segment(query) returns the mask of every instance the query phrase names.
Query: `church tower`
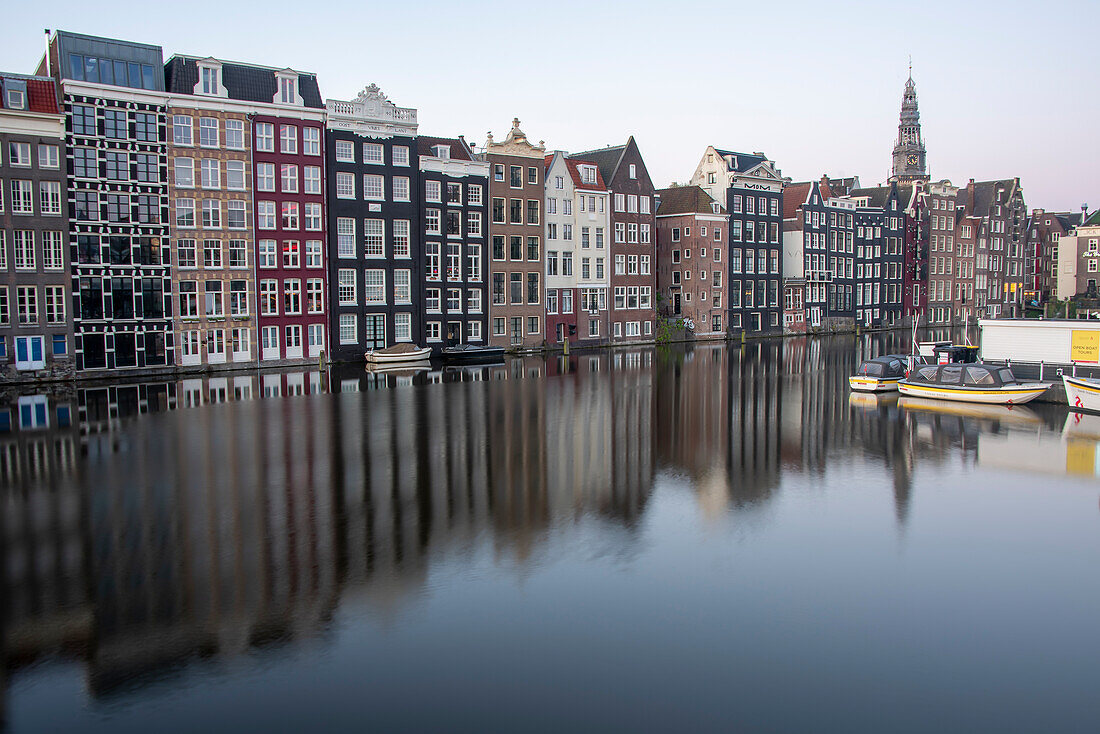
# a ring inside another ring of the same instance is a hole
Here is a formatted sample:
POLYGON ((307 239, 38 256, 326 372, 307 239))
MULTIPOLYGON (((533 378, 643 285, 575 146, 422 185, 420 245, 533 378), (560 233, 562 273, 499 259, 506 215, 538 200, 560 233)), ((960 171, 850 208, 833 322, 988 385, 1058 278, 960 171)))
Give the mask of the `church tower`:
POLYGON ((909 76, 905 86, 900 116, 898 137, 893 150, 893 160, 891 180, 901 183, 907 183, 919 180, 927 182, 930 178, 927 171, 926 150, 921 134, 917 97, 910 63, 909 76))

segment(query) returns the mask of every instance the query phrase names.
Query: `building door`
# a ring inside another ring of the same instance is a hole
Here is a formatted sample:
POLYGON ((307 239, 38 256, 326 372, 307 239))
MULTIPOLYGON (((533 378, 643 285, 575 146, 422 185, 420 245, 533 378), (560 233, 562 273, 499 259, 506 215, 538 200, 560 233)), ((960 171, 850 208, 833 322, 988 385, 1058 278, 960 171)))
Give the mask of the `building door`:
POLYGON ((21 370, 45 369, 44 350, 44 336, 22 336, 15 339, 16 355, 16 369, 21 370))
POLYGON ((556 326, 556 339, 558 343, 563 343, 565 340, 565 331, 566 325, 563 323, 558 323, 556 326))
POLYGON ((761 331, 761 314, 758 312, 751 314, 751 331, 761 331))
POLYGON ((681 294, 677 291, 673 296, 673 310, 674 314, 681 314, 681 294))
POLYGON ((369 315, 364 316, 365 334, 364 348, 369 349, 381 349, 386 346, 385 333, 385 315, 369 315))
POLYGON ((460 344, 462 340, 461 335, 461 322, 448 322, 447 331, 447 344, 450 346, 460 344))
POLYGON ((510 317, 510 330, 511 342, 513 346, 520 346, 523 342, 523 321, 522 317, 510 317))

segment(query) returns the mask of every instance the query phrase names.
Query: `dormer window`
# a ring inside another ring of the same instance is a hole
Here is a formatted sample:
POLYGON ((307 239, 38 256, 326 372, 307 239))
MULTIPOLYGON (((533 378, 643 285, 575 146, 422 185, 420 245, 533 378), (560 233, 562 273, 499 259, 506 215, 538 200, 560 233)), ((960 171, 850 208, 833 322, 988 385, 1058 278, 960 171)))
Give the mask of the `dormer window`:
POLYGON ((592 166, 581 166, 580 168, 581 178, 582 182, 588 184, 596 184, 596 168, 592 166))
POLYGON ((276 90, 274 97, 272 101, 276 104, 302 106, 303 102, 298 84, 299 80, 298 73, 290 69, 283 69, 285 70, 275 72, 276 90))
POLYGON ((450 159, 450 147, 446 145, 436 145, 432 147, 433 155, 438 158, 445 159, 450 159))
POLYGON ((15 89, 7 90, 6 99, 6 107, 9 109, 18 110, 22 110, 26 109, 26 94, 21 90, 15 89))
POLYGON ((720 204, 717 202, 712 202, 711 205, 712 213, 715 214, 719 214, 720 208, 720 204))
POLYGON ((218 95, 218 69, 210 67, 201 67, 201 89, 203 94, 210 95, 218 95))

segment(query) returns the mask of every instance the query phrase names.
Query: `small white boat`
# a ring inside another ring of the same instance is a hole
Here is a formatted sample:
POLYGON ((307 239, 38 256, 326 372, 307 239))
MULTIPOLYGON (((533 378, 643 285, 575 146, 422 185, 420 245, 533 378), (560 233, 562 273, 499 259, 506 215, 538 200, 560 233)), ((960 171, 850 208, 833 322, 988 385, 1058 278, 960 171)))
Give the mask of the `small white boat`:
POLYGON ((1100 412, 1100 380, 1081 378, 1063 375, 1063 382, 1066 392, 1068 405, 1071 410, 1078 411, 1100 412))
POLYGON ((905 377, 906 363, 906 358, 898 355, 886 355, 873 359, 863 361, 860 365, 856 374, 849 377, 850 388, 854 391, 869 392, 890 392, 898 390, 898 382, 905 377))
POLYGON ((973 403, 1015 405, 1026 403, 1038 397, 1050 387, 1050 383, 1032 382, 1021 383, 1017 381, 1010 368, 979 363, 957 364, 928 365, 915 369, 909 376, 898 383, 898 389, 902 395, 973 403))
POLYGON ((420 361, 429 359, 431 354, 431 348, 418 346, 410 343, 403 343, 377 350, 370 350, 365 353, 365 361, 372 364, 394 364, 420 361))

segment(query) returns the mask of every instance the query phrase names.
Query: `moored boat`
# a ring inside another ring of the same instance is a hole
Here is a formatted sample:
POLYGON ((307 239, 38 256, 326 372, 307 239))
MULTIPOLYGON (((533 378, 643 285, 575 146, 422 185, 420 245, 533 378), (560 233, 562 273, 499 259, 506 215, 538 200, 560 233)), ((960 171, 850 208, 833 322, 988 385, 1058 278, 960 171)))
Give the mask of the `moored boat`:
POLYGON ((456 363, 473 363, 502 361, 504 354, 504 348, 499 346, 464 344, 460 344, 444 348, 440 351, 445 361, 456 363))
POLYGON ((422 347, 409 343, 402 343, 381 349, 369 350, 365 353, 365 359, 368 363, 377 364, 389 364, 413 362, 429 359, 432 350, 428 347, 422 347))
POLYGON ((889 392, 897 390, 898 382, 905 377, 906 363, 907 358, 899 355, 885 355, 861 362, 856 375, 849 376, 849 383, 852 390, 864 392, 889 392))
POLYGON ((1100 381, 1096 380, 1063 375, 1063 382, 1066 392, 1068 404, 1071 410, 1080 411, 1100 412, 1100 381))
POLYGON ((1010 368, 979 363, 961 364, 928 365, 919 367, 897 385, 902 395, 973 403, 1015 405, 1026 403, 1036 398, 1050 387, 1050 383, 1032 382, 1021 382, 1016 379, 1010 368))

